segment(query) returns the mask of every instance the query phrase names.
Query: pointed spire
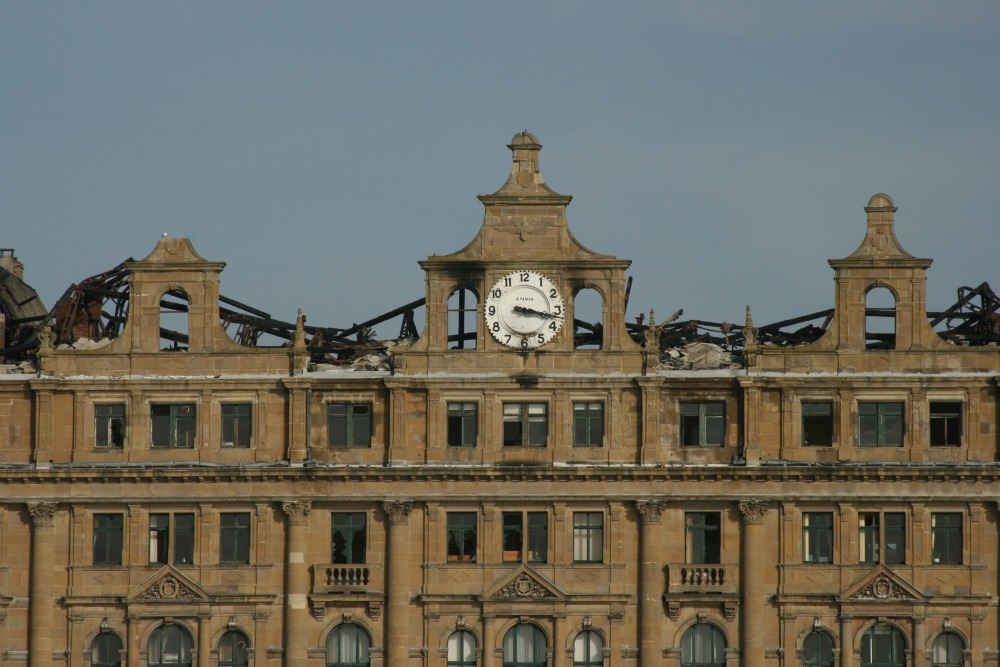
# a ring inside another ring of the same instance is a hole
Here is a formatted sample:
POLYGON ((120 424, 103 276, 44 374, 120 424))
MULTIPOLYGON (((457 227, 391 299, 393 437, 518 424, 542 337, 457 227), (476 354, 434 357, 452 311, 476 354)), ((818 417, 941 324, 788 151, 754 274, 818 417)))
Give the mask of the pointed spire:
POLYGON ((292 342, 294 348, 305 348, 305 335, 304 324, 306 319, 301 308, 297 312, 296 324, 292 342))
POLYGON ((758 329, 754 327, 751 309, 749 305, 746 306, 746 314, 745 325, 743 329, 744 341, 744 346, 756 346, 758 343, 758 329))

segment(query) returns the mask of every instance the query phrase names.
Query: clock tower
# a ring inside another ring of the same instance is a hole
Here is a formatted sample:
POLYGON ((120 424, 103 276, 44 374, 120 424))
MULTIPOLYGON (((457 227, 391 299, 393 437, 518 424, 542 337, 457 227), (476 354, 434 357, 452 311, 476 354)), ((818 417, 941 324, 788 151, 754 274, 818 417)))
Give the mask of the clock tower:
POLYGON ((631 262, 591 251, 576 240, 567 226, 566 209, 572 198, 555 192, 545 183, 539 168, 540 143, 531 132, 516 133, 508 147, 513 152, 513 165, 507 181, 494 194, 478 196, 486 208, 482 225, 474 239, 458 252, 433 256, 420 263, 426 275, 426 324, 420 339, 394 353, 396 374, 493 370, 515 374, 569 371, 599 373, 629 373, 641 371, 641 351, 625 328, 625 271, 631 262), (588 289, 600 299, 600 320, 582 328, 574 322, 576 297, 588 289))

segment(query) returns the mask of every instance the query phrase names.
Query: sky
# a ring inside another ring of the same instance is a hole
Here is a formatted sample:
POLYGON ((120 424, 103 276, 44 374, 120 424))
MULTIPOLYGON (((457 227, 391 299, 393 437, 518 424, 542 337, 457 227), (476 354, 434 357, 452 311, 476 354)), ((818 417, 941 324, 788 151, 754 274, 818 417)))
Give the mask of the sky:
MULTIPOLYGON (((574 197, 567 214, 575 238, 592 250, 632 260, 628 319, 655 307, 658 319, 683 307, 686 318, 739 322, 750 304, 757 326, 833 307, 833 274, 826 260, 850 255, 865 236, 865 203, 881 191, 896 201, 896 236, 910 254, 935 260, 928 272, 928 307, 936 311, 956 302, 956 288, 1000 280, 1000 3, 976 1, 706 2, 257 2, 250 1, 70 2, 0 0, 0 247, 14 248, 30 283, 50 308, 69 285, 151 251, 162 234, 190 238, 203 258, 226 262, 221 293, 291 322, 301 307, 313 325, 348 327, 425 296, 419 259, 459 250, 476 235, 484 212, 476 196, 497 191, 510 171, 510 138, 526 128, 542 143, 541 172, 554 191, 574 197)), ((396 323, 377 333, 394 338, 396 323)))

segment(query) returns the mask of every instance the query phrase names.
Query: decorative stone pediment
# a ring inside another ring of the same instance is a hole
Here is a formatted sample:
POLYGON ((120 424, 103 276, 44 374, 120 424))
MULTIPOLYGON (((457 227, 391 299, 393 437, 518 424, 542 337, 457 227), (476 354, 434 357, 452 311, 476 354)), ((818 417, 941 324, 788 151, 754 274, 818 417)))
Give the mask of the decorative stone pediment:
POLYGON ((141 584, 131 593, 127 597, 127 602, 186 602, 207 601, 210 597, 204 589, 169 565, 164 567, 151 577, 141 584))
POLYGON ((910 584, 902 579, 894 572, 884 565, 880 565, 861 579, 850 586, 841 596, 843 600, 858 601, 908 601, 917 602, 925 600, 925 596, 910 584))
POLYGON ((526 566, 522 565, 512 573, 502 579, 495 587, 488 591, 484 597, 491 600, 549 600, 564 599, 565 595, 551 583, 526 566))

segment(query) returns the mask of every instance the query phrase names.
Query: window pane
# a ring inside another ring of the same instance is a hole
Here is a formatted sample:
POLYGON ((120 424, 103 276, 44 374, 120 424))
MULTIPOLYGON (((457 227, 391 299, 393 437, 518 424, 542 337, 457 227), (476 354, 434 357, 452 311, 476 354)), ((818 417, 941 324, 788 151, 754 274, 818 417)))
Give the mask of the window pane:
POLYGON ((523 531, 522 516, 521 512, 508 513, 504 512, 502 517, 503 527, 503 562, 521 561, 523 531))
POLYGON ((149 541, 149 563, 166 564, 168 561, 169 553, 168 549, 169 545, 169 514, 150 514, 149 541))
POLYGON ((173 560, 174 564, 189 564, 193 563, 194 546, 194 513, 181 513, 173 515, 174 523, 174 548, 173 560))

